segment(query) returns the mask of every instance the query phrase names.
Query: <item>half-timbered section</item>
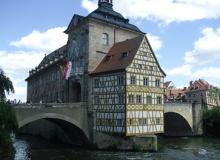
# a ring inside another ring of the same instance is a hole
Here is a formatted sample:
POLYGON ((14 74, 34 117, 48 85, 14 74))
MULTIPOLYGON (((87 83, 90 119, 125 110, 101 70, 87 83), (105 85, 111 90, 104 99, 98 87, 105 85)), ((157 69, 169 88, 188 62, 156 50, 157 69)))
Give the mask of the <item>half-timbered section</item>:
POLYGON ((95 113, 95 130, 103 132, 114 133, 116 133, 121 134, 125 132, 125 73, 123 72, 117 72, 115 73, 111 73, 101 74, 94 77, 93 82, 93 108, 96 112, 95 113))
POLYGON ((164 122, 163 115, 163 101, 164 103, 163 96, 164 92, 163 85, 165 73, 162 70, 146 37, 144 37, 141 42, 137 51, 130 65, 126 69, 126 105, 126 123, 127 121, 126 130, 126 135, 130 136, 131 135, 138 135, 156 133, 161 133, 164 131, 163 120, 164 122))
POLYGON ((138 36, 138 37, 117 43, 111 48, 109 52, 91 74, 93 81, 93 108, 95 115, 94 119, 95 123, 94 127, 98 131, 112 133, 121 133, 127 136, 144 135, 158 133, 162 133, 164 129, 163 122, 163 96, 164 92, 163 87, 164 78, 165 74, 162 70, 154 54, 146 37, 144 36, 138 36))

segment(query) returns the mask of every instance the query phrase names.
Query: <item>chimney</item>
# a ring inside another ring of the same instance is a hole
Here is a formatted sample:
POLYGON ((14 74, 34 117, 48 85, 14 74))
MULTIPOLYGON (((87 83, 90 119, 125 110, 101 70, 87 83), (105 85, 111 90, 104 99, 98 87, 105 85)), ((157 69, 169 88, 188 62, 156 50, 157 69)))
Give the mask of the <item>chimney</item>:
POLYGON ((189 83, 190 87, 192 87, 193 83, 193 81, 190 81, 190 85, 189 83))

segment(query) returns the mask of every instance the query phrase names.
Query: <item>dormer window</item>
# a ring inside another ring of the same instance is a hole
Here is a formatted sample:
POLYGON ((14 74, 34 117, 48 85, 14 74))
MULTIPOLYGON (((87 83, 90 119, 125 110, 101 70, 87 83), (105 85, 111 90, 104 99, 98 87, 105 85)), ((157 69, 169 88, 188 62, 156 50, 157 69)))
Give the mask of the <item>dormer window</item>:
POLYGON ((108 46, 109 44, 109 35, 107 33, 103 33, 102 36, 102 42, 103 46, 108 46))
POLYGON ((128 57, 128 52, 123 52, 122 55, 124 57, 128 57))

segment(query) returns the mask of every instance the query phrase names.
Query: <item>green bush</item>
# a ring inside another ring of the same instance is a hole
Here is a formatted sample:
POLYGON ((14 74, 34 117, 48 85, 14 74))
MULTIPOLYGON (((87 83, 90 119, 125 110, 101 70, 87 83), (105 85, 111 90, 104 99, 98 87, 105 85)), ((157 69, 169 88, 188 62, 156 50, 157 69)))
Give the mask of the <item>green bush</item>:
POLYGON ((14 149, 12 140, 10 135, 12 132, 16 132, 17 128, 17 124, 15 115, 13 109, 10 105, 11 104, 3 103, 5 102, 0 102, 0 160, 9 160, 13 159, 13 158, 15 154, 15 149, 14 149))
POLYGON ((10 132, 16 131, 17 129, 17 123, 15 114, 13 109, 10 104, 4 103, 5 102, 0 102, 0 129, 4 129, 10 132))
POLYGON ((203 113, 203 119, 206 120, 215 120, 220 119, 220 107, 216 107, 210 110, 205 110, 203 113))
POLYGON ((0 130, 0 154, 1 152, 0 156, 0 159, 3 160, 10 160, 14 159, 15 153, 15 149, 14 149, 12 140, 10 134, 11 133, 4 130, 0 130))
POLYGON ((204 132, 206 135, 219 137, 220 135, 220 108, 218 107, 214 108, 212 110, 208 110, 204 111, 203 118, 203 126, 204 132))

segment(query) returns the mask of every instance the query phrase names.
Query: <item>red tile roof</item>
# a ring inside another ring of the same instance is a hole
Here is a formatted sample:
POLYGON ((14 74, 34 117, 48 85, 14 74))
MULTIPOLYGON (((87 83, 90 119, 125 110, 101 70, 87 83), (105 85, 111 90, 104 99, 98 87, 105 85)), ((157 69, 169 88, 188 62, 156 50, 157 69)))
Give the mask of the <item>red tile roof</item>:
POLYGON ((132 61, 142 41, 144 36, 139 36, 133 39, 129 39, 125 41, 117 43, 110 49, 108 54, 106 55, 95 69, 91 74, 96 74, 104 72, 119 70, 125 69, 132 61), (123 53, 124 53, 128 52, 127 57, 123 57, 123 53))
POLYGON ((206 81, 202 79, 198 79, 200 80, 197 80, 193 82, 191 80, 191 83, 189 87, 188 86, 189 93, 190 91, 199 90, 206 90, 211 88, 214 86, 211 85, 206 81))
MULTIPOLYGON (((136 54, 141 44, 145 37, 146 36, 141 35, 137 37, 132 39, 128 39, 125 41, 114 44, 112 48, 110 49, 108 53, 102 60, 98 65, 93 72, 89 73, 92 75, 95 74, 99 74, 107 72, 115 71, 124 70, 130 65, 136 54), (127 54, 127 55, 125 54, 126 52, 127 54)), ((164 76, 166 75, 160 67, 156 57, 155 58, 157 63, 161 71, 163 72, 164 76)))

